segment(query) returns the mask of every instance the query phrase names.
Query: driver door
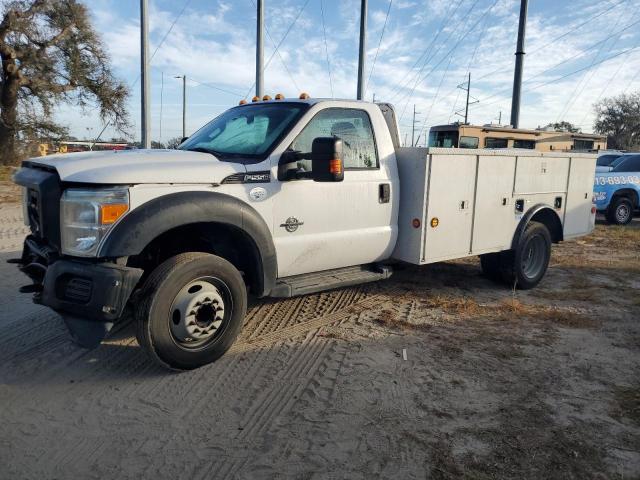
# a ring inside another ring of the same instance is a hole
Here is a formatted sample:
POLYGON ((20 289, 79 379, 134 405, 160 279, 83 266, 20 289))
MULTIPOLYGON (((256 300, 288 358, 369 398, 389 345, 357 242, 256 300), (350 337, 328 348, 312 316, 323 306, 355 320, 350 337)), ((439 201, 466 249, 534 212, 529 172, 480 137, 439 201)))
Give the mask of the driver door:
MULTIPOLYGON (((374 262, 388 257, 393 247, 396 230, 392 227, 391 184, 386 169, 380 169, 380 160, 370 117, 366 110, 357 108, 329 108, 317 112, 286 149, 304 153, 310 152, 314 138, 334 136, 343 139, 345 179, 341 182, 317 182, 309 178, 311 171, 311 158, 303 158, 286 166, 295 172, 279 182, 280 190, 273 196, 274 240, 278 258, 278 276, 282 277, 374 262)), ((288 158, 285 154, 277 157, 282 171, 282 162, 288 158)))

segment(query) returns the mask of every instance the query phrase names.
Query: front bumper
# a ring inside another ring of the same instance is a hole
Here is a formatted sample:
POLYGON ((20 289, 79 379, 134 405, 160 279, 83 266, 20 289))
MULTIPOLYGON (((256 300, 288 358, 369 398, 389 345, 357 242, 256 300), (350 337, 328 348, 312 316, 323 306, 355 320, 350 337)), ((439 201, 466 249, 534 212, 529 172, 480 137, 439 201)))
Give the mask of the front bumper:
MULTIPOLYGON (((107 262, 97 263, 59 257, 56 251, 30 235, 25 239, 22 256, 18 263, 21 271, 31 278, 33 284, 22 288, 22 292, 34 292, 33 302, 50 307, 61 314, 75 337, 79 336, 79 331, 93 328, 89 324, 110 324, 102 336, 103 337, 114 322, 120 318, 133 290, 142 276, 143 270, 107 262)), ((95 343, 95 341, 85 342, 80 338, 75 338, 81 343, 95 343)), ((95 326, 99 330, 105 330, 105 325, 95 326)))

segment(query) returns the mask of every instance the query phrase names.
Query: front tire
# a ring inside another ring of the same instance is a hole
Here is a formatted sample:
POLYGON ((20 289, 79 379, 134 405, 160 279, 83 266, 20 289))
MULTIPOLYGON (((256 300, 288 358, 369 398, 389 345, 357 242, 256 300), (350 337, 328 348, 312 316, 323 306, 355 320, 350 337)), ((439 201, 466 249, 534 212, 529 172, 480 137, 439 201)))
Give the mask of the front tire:
POLYGON ((532 221, 527 226, 521 236, 515 249, 502 252, 500 261, 503 280, 510 286, 525 290, 535 287, 545 275, 550 260, 551 250, 551 236, 546 226, 538 222, 532 221))
POLYGON ((245 284, 239 271, 225 259, 210 254, 191 252, 177 255, 167 260, 156 268, 146 280, 141 292, 141 301, 136 313, 136 327, 138 341, 154 361, 167 368, 179 370, 190 370, 215 361, 229 349, 241 330, 247 307, 247 294, 245 284))
POLYGON ((615 197, 606 213, 606 218, 608 223, 618 225, 625 225, 631 222, 633 215, 633 204, 627 197, 615 197))

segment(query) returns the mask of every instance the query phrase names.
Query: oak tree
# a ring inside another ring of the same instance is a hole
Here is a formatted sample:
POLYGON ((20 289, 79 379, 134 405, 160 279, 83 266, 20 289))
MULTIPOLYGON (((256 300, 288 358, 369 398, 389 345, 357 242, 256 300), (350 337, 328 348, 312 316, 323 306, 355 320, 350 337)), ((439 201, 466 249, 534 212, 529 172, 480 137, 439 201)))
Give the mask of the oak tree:
POLYGON ((96 107, 103 121, 109 121, 117 130, 126 131, 128 120, 125 104, 128 94, 128 88, 114 76, 111 70, 109 57, 90 20, 87 8, 76 0, 11 0, 4 3, 0 25, 0 55, 2 62, 0 85, 0 164, 7 165, 18 161, 19 145, 24 141, 46 139, 63 135, 66 129, 53 120, 53 108, 65 103, 79 108, 96 107))
POLYGON ((608 147, 613 149, 630 150, 636 150, 640 149, 640 92, 628 94, 623 94, 610 98, 606 98, 595 104, 594 108, 596 114, 595 131, 600 134, 607 135, 608 139, 608 147))

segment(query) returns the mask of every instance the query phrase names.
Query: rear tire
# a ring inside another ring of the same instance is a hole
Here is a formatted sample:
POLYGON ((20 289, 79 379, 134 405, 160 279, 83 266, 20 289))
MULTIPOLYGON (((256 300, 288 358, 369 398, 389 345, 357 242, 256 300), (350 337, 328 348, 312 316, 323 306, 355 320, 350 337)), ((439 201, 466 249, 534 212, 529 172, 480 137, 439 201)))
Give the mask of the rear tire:
POLYGON ((608 223, 618 225, 625 225, 631 222, 633 217, 633 204, 627 197, 615 197, 611 203, 605 214, 608 223))
POLYGON ((517 247, 513 250, 501 252, 500 263, 502 278, 509 286, 525 290, 535 287, 545 275, 549 263, 551 252, 551 237, 548 229, 543 223, 532 221, 527 226, 519 239, 517 247))
POLYGON ((210 254, 193 252, 180 254, 168 259, 154 270, 145 282, 140 295, 141 301, 136 311, 136 335, 139 343, 155 362, 167 368, 179 370, 190 370, 215 361, 229 349, 241 330, 247 307, 247 291, 240 272, 230 263, 224 259, 210 254))

